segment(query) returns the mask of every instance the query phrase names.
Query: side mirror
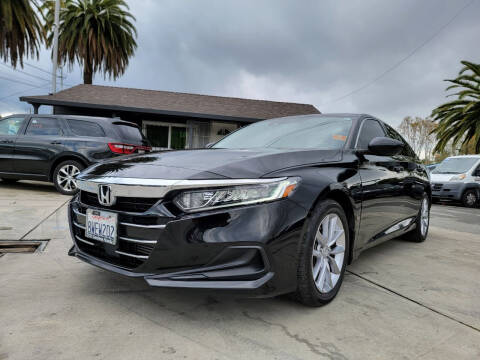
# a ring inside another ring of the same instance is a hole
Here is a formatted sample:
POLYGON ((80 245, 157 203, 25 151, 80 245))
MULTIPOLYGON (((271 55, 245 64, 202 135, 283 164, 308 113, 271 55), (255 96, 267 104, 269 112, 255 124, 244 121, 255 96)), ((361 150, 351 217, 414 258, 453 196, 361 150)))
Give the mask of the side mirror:
POLYGON ((375 155, 386 156, 391 156, 399 154, 404 148, 404 143, 398 140, 386 137, 374 137, 370 142, 368 146, 368 152, 375 155))
POLYGON ((210 148, 216 143, 214 142, 210 142, 212 143, 207 143, 205 146, 205 148, 210 148))

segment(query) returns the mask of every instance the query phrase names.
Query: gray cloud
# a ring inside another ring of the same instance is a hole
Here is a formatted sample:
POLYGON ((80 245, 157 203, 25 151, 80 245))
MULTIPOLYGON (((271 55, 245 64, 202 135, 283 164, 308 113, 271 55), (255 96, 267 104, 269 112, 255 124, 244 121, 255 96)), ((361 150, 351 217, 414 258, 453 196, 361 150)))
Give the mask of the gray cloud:
MULTIPOLYGON (((443 79, 454 77, 459 69, 459 61, 463 59, 480 62, 480 49, 477 45, 480 32, 480 0, 476 1, 442 32, 403 64, 366 89, 337 102, 332 101, 369 82, 401 59, 435 33, 469 0, 388 1, 380 0, 321 1, 305 0, 299 1, 259 0, 227 1, 130 0, 131 11, 137 18, 138 39, 139 47, 125 75, 114 82, 97 75, 93 83, 121 86, 312 103, 323 112, 368 112, 396 125, 406 115, 427 116, 434 107, 445 100, 443 79)), ((25 85, 10 85, 0 79, 0 97, 22 89, 25 85)), ((74 84, 81 81, 80 69, 76 66, 65 81, 74 84)), ((49 52, 43 51, 38 65, 47 69, 51 66, 49 52)), ((14 96, 8 99, 9 108, 24 109, 14 96)), ((26 94, 45 93, 48 89, 28 90, 26 94)), ((26 66, 25 71, 39 73, 26 66)), ((15 77, 26 79, 22 74, 15 77)))

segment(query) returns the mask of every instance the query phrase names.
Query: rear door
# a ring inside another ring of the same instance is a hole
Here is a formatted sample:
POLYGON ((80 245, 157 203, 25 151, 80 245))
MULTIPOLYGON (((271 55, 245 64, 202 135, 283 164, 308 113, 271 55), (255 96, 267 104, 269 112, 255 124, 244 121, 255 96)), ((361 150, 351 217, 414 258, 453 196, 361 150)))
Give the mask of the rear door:
MULTIPOLYGON (((387 230, 400 221, 405 217, 405 201, 403 187, 406 176, 406 172, 404 167, 396 157, 365 154, 360 162, 359 169, 362 185, 362 215, 359 238, 359 246, 363 247, 369 245, 369 243, 381 238, 387 230)), ((367 150, 371 140, 376 137, 385 137, 386 133, 381 123, 375 119, 365 119, 361 125, 356 145, 356 150, 367 150)))
POLYGON ((13 159, 15 144, 18 135, 21 131, 24 125, 25 120, 25 116, 12 116, 4 119, 0 119, 0 172, 7 173, 14 173, 13 163, 13 159))
POLYGON ((15 148, 15 161, 14 168, 16 172, 35 176, 41 178, 48 177, 51 165, 57 156, 64 151, 63 137, 64 133, 64 128, 63 119, 51 117, 39 117, 31 116, 24 134, 18 137, 15 148))

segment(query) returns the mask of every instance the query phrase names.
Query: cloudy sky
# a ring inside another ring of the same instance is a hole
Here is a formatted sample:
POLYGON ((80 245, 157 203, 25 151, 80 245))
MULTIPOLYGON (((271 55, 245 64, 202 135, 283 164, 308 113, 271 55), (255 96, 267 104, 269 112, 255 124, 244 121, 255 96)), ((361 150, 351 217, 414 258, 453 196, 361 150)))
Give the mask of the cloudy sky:
MULTIPOLYGON (((397 126, 404 116, 428 116, 433 108, 445 101, 445 84, 442 79, 455 77, 460 68, 459 63, 462 59, 480 63, 480 0, 322 0, 207 0, 199 1, 177 0, 127 0, 131 11, 137 20, 138 48, 125 74, 114 82, 97 73, 93 84, 98 84, 295 102, 311 103, 323 112, 364 112, 377 116, 397 126)), ((29 106, 18 101, 18 95, 47 94, 49 74, 27 65, 23 70, 36 78, 14 71, 3 65, 0 68, 0 113, 29 111, 29 106)), ((48 71, 51 67, 49 51, 42 50, 39 61, 28 59, 28 63, 48 71)), ((82 81, 81 69, 77 66, 66 71, 66 85, 78 84, 82 81)))

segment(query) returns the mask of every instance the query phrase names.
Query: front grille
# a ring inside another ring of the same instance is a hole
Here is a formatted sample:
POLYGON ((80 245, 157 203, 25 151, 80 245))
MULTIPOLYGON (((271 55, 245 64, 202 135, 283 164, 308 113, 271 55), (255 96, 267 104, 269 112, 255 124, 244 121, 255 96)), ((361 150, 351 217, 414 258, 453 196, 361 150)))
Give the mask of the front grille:
POLYGON ((117 244, 114 246, 85 237, 86 211, 87 207, 74 205, 72 209, 71 220, 72 218, 72 229, 75 242, 81 251, 107 262, 129 269, 135 268, 143 264, 149 257, 162 233, 163 229, 170 218, 153 215, 118 214, 117 244))
POLYGON ((93 206, 99 208, 121 211, 142 213, 148 210, 160 200, 157 198, 145 198, 123 197, 117 197, 115 205, 111 206, 104 206, 99 203, 97 194, 84 191, 81 191, 80 196, 80 200, 83 204, 93 206))
POLYGON ((443 186, 443 184, 439 183, 435 183, 437 184, 433 184, 433 189, 434 191, 438 191, 442 190, 443 186))

